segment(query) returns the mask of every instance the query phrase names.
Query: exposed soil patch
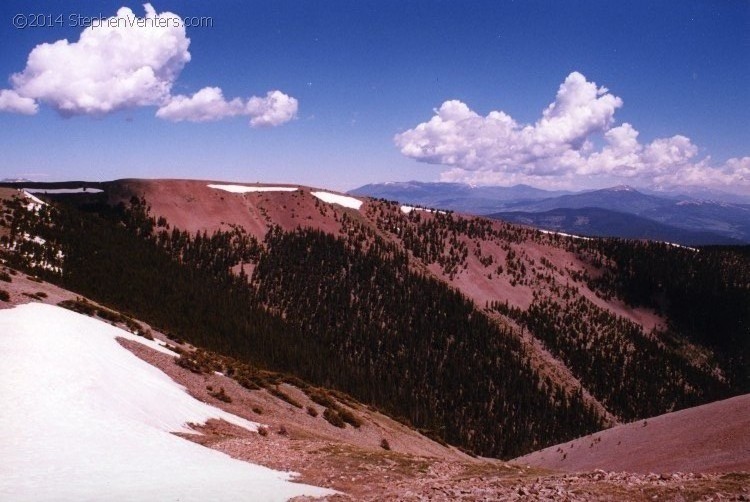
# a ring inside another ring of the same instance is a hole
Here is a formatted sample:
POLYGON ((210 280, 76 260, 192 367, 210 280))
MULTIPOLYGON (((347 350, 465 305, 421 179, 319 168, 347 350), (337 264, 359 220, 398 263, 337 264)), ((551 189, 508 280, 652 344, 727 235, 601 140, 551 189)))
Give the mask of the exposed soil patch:
POLYGON ((620 426, 518 458, 517 462, 534 466, 569 471, 583 471, 595 469, 649 473, 750 471, 750 394, 737 397, 620 426))

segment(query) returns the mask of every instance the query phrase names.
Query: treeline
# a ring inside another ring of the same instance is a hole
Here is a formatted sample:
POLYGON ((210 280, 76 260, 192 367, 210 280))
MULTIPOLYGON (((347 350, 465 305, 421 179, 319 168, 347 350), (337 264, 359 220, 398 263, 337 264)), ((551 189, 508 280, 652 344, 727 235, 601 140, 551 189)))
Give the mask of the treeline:
MULTIPOLYGON (((618 402, 611 411, 625 418, 639 418, 681 407, 699 404, 728 395, 750 392, 750 247, 706 247, 696 250, 664 243, 614 239, 580 239, 544 233, 520 226, 440 212, 412 211, 404 215, 396 203, 382 201, 367 207, 368 215, 378 228, 388 233, 424 264, 437 263, 449 279, 466 267, 471 253, 486 268, 488 280, 503 274, 509 277, 511 286, 530 286, 537 299, 530 310, 517 313, 516 320, 533 327, 535 336, 554 348, 579 378, 595 389, 599 385, 597 375, 618 374, 620 379, 612 388, 593 393, 606 404, 618 402), (574 285, 582 282, 607 301, 621 300, 632 306, 653 308, 669 321, 668 329, 653 336, 639 332, 638 326, 622 325, 617 317, 585 300, 574 285), (565 249, 592 266, 588 269, 559 269, 544 257, 535 260, 525 253, 524 242, 565 249), (482 255, 482 241, 496 243, 505 255, 482 255), (633 345, 646 354, 622 357, 620 352, 633 345), (686 341, 698 346, 699 354, 691 353, 686 341), (652 358, 660 369, 650 368, 646 361, 652 358), (581 326, 573 335, 571 326, 581 326), (572 280, 563 282, 559 273, 572 280)), ((491 303, 501 307, 505 304, 502 298, 491 303)))
POLYGON ((528 309, 524 311, 494 301, 490 307, 515 319, 524 326, 576 375, 590 393, 610 411, 624 421, 631 421, 728 397, 731 387, 715 375, 713 366, 702 367, 684 357, 662 341, 668 334, 655 332, 647 336, 639 325, 600 308, 582 296, 571 294, 566 298, 537 297, 528 309))
POLYGON ((237 230, 193 237, 150 217, 144 202, 135 198, 129 207, 93 205, 77 208, 68 205, 44 206, 44 221, 17 200, 13 208, 12 235, 41 237, 46 242, 28 254, 4 253, 14 264, 192 343, 269 369, 291 373, 314 383, 344 391, 410 423, 433 436, 481 454, 507 458, 597 430, 601 425, 598 415, 584 404, 580 392, 569 396, 550 382, 540 381, 515 338, 491 322, 466 299, 442 283, 410 270, 408 256, 393 244, 370 239, 366 245, 355 235, 342 239, 307 229, 289 233, 272 229, 261 246, 237 230), (34 253, 44 253, 48 247, 61 251, 58 269, 38 267, 34 253), (257 261, 252 283, 229 269, 248 261, 257 261))
MULTIPOLYGON (((62 204, 43 206, 39 211, 28 211, 24 203, 17 199, 9 204, 13 214, 10 230, 18 241, 42 242, 25 236, 39 237, 44 241, 25 254, 4 252, 9 264, 81 294, 133 317, 141 319, 159 329, 207 349, 248 361, 269 366, 279 365, 283 359, 305 360, 312 346, 299 347, 297 354, 289 347, 283 357, 278 355, 277 342, 280 335, 288 332, 287 323, 253 304, 253 296, 245 281, 226 268, 221 274, 208 265, 215 260, 207 249, 227 241, 224 237, 202 240, 204 252, 188 253, 187 249, 197 249, 196 239, 179 232, 167 232, 176 237, 169 249, 161 247, 155 223, 146 213, 147 208, 136 200, 129 208, 100 205, 85 206, 81 209, 62 204), (39 258, 48 254, 47 248, 60 250, 55 268, 38 266, 39 258), (195 261, 185 262, 191 256, 195 261)), ((227 266, 237 261, 236 257, 225 262, 227 266)), ((216 255, 222 255, 217 246, 216 255)))
POLYGON ((631 305, 653 308, 669 319, 671 330, 698 344, 710 348, 717 354, 728 374, 734 393, 750 393, 750 246, 738 247, 711 246, 697 249, 680 248, 662 243, 613 240, 596 241, 596 251, 611 264, 603 269, 599 277, 589 279, 589 284, 604 296, 618 296, 631 305))
POLYGON ((435 279, 410 271, 407 255, 378 238, 361 252, 350 248, 345 240, 316 230, 302 229, 289 233, 275 229, 266 238, 266 247, 252 277, 261 302, 274 308, 303 336, 317 341, 332 352, 330 362, 317 366, 308 377, 325 385, 340 388, 366 402, 374 403, 394 414, 406 417, 417 427, 430 429, 450 442, 466 446, 482 454, 509 457, 600 428, 600 418, 583 404, 580 394, 568 396, 553 384, 540 382, 515 336, 494 324, 468 300, 435 279))

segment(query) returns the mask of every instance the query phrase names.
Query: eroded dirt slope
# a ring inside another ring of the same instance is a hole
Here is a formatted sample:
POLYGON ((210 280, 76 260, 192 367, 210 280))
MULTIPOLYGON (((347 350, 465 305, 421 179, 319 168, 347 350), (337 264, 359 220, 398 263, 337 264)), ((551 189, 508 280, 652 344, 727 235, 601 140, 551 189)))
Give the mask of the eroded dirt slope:
POLYGON ((649 473, 750 471, 750 395, 744 395, 623 425, 523 456, 514 461, 521 464, 566 471, 584 471, 596 469, 649 473))

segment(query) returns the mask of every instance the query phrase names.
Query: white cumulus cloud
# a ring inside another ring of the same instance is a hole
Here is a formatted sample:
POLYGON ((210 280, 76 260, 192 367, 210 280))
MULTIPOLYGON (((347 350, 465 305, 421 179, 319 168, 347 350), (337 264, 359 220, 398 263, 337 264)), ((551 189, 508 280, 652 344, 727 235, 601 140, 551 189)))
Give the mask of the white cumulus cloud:
POLYGON ((293 119, 296 115, 298 107, 297 100, 277 90, 268 92, 266 97, 252 97, 246 100, 238 98, 227 101, 224 97, 221 89, 216 87, 207 87, 200 90, 190 97, 182 95, 173 96, 169 101, 157 110, 156 117, 176 122, 181 121, 202 122, 220 120, 227 117, 246 116, 250 118, 250 126, 257 127, 278 126, 293 119))
POLYGON ((139 24, 133 11, 126 7, 119 9, 113 23, 104 23, 84 29, 76 43, 63 40, 38 45, 30 53, 24 70, 13 75, 10 79, 14 89, 19 95, 46 103, 64 115, 102 114, 125 108, 159 104, 169 97, 172 85, 186 63, 190 61, 189 42, 178 16, 168 12, 157 15, 152 6, 146 3, 145 20, 164 19, 165 25, 139 24))
POLYGON ((29 115, 37 114, 38 106, 34 100, 30 98, 20 96, 18 93, 12 90, 0 90, 0 111, 14 113, 29 115))
POLYGON ((176 122, 183 121, 202 122, 219 120, 223 118, 239 115, 242 111, 244 106, 241 100, 236 98, 231 101, 226 101, 220 88, 216 87, 205 87, 190 97, 182 95, 172 96, 169 101, 157 110, 156 117, 176 122))
POLYGON ((253 127, 277 126, 296 117, 298 103, 296 99, 276 90, 268 92, 265 97, 226 100, 219 87, 204 87, 192 96, 172 95, 172 87, 191 57, 189 50, 190 40, 186 35, 184 24, 179 16, 171 12, 157 13, 151 4, 144 4, 145 14, 141 19, 126 7, 120 8, 115 16, 97 22, 82 31, 78 41, 61 40, 37 45, 29 54, 25 69, 11 76, 12 89, 0 90, 0 112, 36 114, 39 102, 48 105, 64 116, 85 115, 103 115, 123 109, 147 106, 158 106, 157 117, 173 121, 203 122, 238 116, 248 116, 253 127))
POLYGON ((492 111, 484 117, 471 109, 465 103, 455 100, 445 101, 435 112, 431 119, 395 136, 394 140, 403 155, 423 162, 448 166, 441 176, 444 181, 460 181, 481 184, 504 184, 527 183, 554 188, 571 187, 580 182, 590 183, 598 178, 610 181, 620 179, 637 184, 659 183, 663 185, 702 184, 750 187, 747 158, 731 159, 721 166, 711 166, 708 159, 697 160, 698 148, 686 136, 678 135, 667 138, 658 138, 646 144, 639 142, 637 130, 629 123, 616 124, 615 113, 624 102, 604 87, 600 87, 574 71, 561 83, 554 101, 544 109, 540 118, 534 124, 520 124, 504 111, 492 111))
POLYGON ((246 114, 251 118, 250 123, 253 127, 270 127, 279 125, 293 119, 296 115, 298 107, 298 101, 294 98, 287 95, 277 90, 273 91, 269 91, 265 97, 253 97, 249 99, 246 105, 246 114))

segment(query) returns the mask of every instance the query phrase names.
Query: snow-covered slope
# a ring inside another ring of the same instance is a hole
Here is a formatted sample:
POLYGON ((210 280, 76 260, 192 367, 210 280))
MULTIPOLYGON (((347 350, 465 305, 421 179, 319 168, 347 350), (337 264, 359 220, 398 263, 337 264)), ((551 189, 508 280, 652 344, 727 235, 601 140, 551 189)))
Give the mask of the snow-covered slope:
POLYGON ((138 358, 118 344, 116 337, 138 338, 103 322, 54 306, 39 304, 27 304, 0 312, 0 400, 3 404, 0 422, 3 438, 0 443, 0 500, 49 500, 62 501, 95 500, 283 500, 300 495, 321 496, 332 492, 325 489, 289 482, 291 475, 243 462, 178 437, 170 432, 191 432, 186 423, 202 423, 211 418, 219 418, 253 431, 257 425, 196 400, 161 371, 138 358))

